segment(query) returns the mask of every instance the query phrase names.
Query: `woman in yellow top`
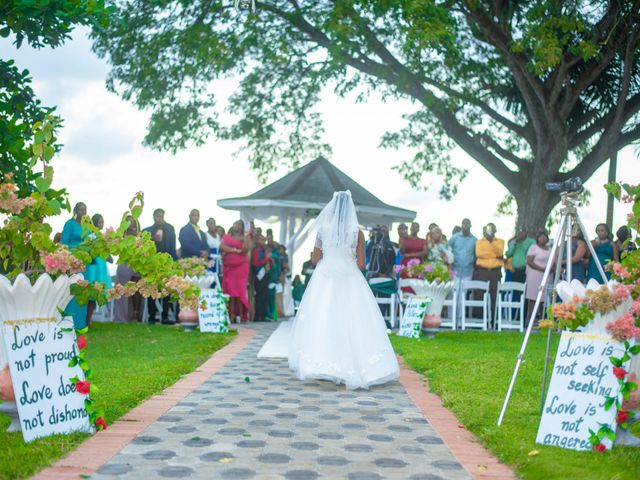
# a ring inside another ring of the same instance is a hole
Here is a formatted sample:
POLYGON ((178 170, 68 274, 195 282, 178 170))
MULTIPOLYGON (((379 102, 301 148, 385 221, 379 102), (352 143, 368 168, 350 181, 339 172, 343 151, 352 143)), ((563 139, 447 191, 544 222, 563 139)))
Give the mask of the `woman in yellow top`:
MULTIPOLYGON (((491 325, 493 326, 497 289, 498 284, 501 280, 504 257, 504 240, 495 236, 497 231, 496 226, 492 223, 488 223, 483 230, 483 237, 476 242, 476 262, 473 279, 477 280, 490 282, 490 296, 491 300, 490 311, 491 325)), ((482 292, 476 292, 476 299, 482 299, 482 292)))

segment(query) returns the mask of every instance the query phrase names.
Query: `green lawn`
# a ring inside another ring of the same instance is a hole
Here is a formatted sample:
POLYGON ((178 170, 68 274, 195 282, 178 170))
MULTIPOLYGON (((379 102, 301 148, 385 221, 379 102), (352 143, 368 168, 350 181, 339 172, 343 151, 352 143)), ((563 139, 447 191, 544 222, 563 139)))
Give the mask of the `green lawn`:
MULTIPOLYGON (((104 410, 108 425, 146 399, 171 385, 201 364, 213 353, 231 341, 235 334, 203 334, 196 332, 185 333, 175 328, 158 325, 149 326, 145 324, 105 324, 95 323, 89 332, 87 352, 88 360, 94 372, 96 385, 100 387, 99 392, 93 396, 98 410, 104 410)), ((25 478, 37 472, 79 445, 88 436, 84 434, 61 435, 37 440, 29 444, 25 444, 20 433, 7 434, 5 430, 9 422, 6 416, 0 414, 0 479, 25 478)))
MULTIPOLYGON (((396 350, 412 368, 428 378, 431 390, 439 395, 444 403, 471 432, 503 462, 513 467, 521 477, 528 479, 573 479, 586 480, 623 479, 636 480, 640 479, 640 449, 618 447, 607 453, 578 452, 535 444, 535 439, 540 417, 539 404, 546 336, 539 333, 532 334, 505 418, 500 428, 496 424, 524 334, 509 333, 442 332, 434 339, 423 338, 419 340, 392 336, 392 342, 396 350), (540 453, 534 457, 527 454, 537 449, 540 453)), ((560 335, 554 335, 553 342, 553 358, 560 335)), ((638 434, 640 430, 637 425, 633 432, 638 434)))

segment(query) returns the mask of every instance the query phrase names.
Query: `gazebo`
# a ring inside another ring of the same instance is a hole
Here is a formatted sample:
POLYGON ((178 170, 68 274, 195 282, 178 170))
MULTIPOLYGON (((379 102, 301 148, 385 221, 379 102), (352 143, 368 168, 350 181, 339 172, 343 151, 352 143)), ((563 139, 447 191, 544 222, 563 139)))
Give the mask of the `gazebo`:
POLYGON ((410 222, 415 218, 416 212, 386 204, 379 199, 324 158, 320 157, 254 193, 245 197, 231 198, 218 200, 217 204, 222 208, 239 211, 242 219, 247 220, 256 219, 268 222, 280 222, 280 243, 286 246, 289 253, 291 263, 295 252, 305 240, 309 232, 312 221, 323 207, 330 201, 335 191, 350 190, 362 226, 367 227, 375 225, 389 225, 394 222, 410 222))

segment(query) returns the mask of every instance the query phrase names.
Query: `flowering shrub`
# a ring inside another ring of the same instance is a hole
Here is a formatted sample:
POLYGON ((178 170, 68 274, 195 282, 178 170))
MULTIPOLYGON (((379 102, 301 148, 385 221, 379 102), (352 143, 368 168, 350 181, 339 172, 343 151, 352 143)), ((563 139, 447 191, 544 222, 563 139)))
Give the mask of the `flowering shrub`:
POLYGON ((198 257, 188 257, 190 258, 179 259, 178 262, 185 274, 185 275, 193 277, 199 277, 205 275, 208 267, 212 266, 212 263, 206 259, 198 257))
MULTIPOLYGON (((93 224, 87 215, 82 220, 84 239, 82 243, 70 249, 54 243, 51 237, 52 229, 46 219, 70 208, 66 191, 52 189, 53 170, 48 164, 48 159, 43 154, 32 157, 33 165, 40 161, 43 165, 43 175, 37 178, 32 192, 27 196, 22 196, 9 173, 0 184, 0 213, 7 216, 0 230, 0 260, 3 272, 11 279, 24 272, 33 281, 41 274, 46 272, 54 278, 60 275, 70 275, 84 271, 86 265, 98 257, 106 258, 111 255, 129 266, 142 277, 139 282, 116 286, 106 291, 101 283, 90 283, 82 280, 71 286, 71 292, 80 306, 92 300, 102 305, 109 299, 132 295, 136 293, 155 298, 168 297, 180 302, 185 308, 197 307, 198 288, 184 279, 185 271, 167 253, 157 253, 154 243, 147 232, 139 236, 129 236, 125 235, 132 219, 137 220, 141 214, 144 203, 143 193, 138 192, 131 201, 117 229, 109 229, 102 233, 93 224)), ((52 135, 53 128, 59 121, 54 117, 50 117, 35 125, 33 131, 35 139, 31 151, 36 152, 48 152, 48 144, 56 140, 52 135)))
POLYGON ((396 272, 402 274, 403 273, 409 278, 414 278, 426 280, 428 282, 434 282, 439 283, 451 280, 452 276, 447 266, 441 262, 427 263, 429 262, 421 262, 417 259, 411 259, 405 267, 400 266, 396 268, 396 272))

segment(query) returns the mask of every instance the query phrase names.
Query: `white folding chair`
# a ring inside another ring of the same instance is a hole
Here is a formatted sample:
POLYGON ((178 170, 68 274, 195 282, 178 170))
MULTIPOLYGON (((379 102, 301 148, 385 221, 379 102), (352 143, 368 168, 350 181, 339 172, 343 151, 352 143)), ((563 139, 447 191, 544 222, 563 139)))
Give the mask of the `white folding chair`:
POLYGON ((526 287, 526 283, 512 282, 498 283, 496 299, 496 310, 497 328, 499 332, 505 329, 524 331, 525 297, 526 287), (520 292, 519 298, 514 300, 514 293, 520 292))
MULTIPOLYGON (((375 297, 378 305, 389 305, 389 315, 384 316, 385 320, 388 319, 392 329, 396 327, 396 312, 398 300, 397 292, 387 297, 375 297)), ((372 278, 368 281, 370 285, 374 285, 378 283, 385 283, 389 282, 390 278, 379 277, 381 278, 372 278)))
POLYGON ((442 316, 442 321, 441 328, 451 328, 452 330, 456 330, 456 318, 457 312, 458 292, 456 286, 454 286, 449 295, 447 299, 446 298, 442 306, 447 308, 447 317, 442 316))
POLYGON ((487 331, 490 317, 491 307, 490 292, 489 294, 490 285, 490 281, 465 280, 462 282, 460 294, 462 297, 461 309, 462 307, 461 318, 461 329, 464 330, 468 328, 480 328, 487 331), (475 318, 467 315, 478 307, 482 308, 482 318, 475 318), (472 298, 474 293, 479 291, 482 292, 482 300, 476 300, 472 298))

